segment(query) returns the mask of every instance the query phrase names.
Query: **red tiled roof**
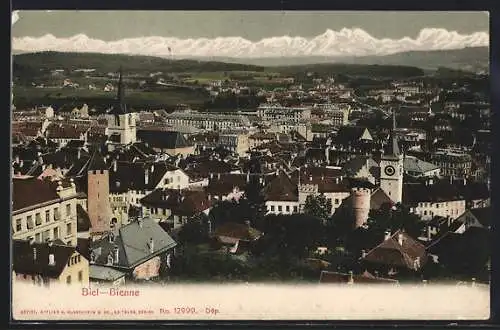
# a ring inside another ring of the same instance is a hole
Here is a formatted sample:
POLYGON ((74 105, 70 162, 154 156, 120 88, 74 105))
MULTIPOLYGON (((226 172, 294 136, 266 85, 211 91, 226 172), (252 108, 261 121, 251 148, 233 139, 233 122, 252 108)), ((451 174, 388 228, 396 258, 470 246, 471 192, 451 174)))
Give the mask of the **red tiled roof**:
POLYGON ((415 260, 419 258, 420 267, 426 262, 427 257, 424 245, 420 243, 402 231, 398 231, 389 238, 367 253, 365 257, 361 260, 373 263, 384 264, 390 266, 403 267, 411 269, 415 269, 415 260), (401 245, 398 241, 399 234, 402 234, 403 239, 401 245))
POLYGON ((15 211, 31 206, 51 201, 58 200, 59 196, 56 191, 57 183, 48 181, 40 180, 33 178, 21 179, 13 178, 12 210, 15 211))

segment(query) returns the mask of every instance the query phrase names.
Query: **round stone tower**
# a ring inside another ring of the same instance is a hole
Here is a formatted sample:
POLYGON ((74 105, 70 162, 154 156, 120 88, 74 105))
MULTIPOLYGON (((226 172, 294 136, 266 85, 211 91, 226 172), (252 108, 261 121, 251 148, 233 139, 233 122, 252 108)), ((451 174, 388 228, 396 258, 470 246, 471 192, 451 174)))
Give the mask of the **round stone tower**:
POLYGON ((355 229, 365 224, 368 218, 370 209, 370 205, 371 191, 369 188, 364 188, 356 187, 351 189, 352 207, 354 215, 354 227, 355 229))

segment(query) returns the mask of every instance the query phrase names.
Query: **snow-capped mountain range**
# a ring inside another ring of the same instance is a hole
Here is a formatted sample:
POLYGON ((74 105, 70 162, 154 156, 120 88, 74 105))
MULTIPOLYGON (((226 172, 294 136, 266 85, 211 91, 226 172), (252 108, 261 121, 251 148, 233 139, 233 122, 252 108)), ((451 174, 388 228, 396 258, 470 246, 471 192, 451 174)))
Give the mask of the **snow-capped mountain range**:
POLYGON ((50 34, 39 37, 13 37, 12 46, 14 52, 32 52, 49 51, 72 52, 114 53, 180 58, 201 57, 258 58, 317 56, 326 56, 330 57, 386 55, 410 51, 444 50, 459 49, 470 47, 483 47, 489 45, 489 32, 477 32, 469 34, 460 34, 454 31, 438 28, 423 28, 415 38, 405 37, 400 39, 376 38, 360 28, 344 28, 338 31, 334 31, 329 29, 322 34, 311 38, 296 36, 279 36, 266 38, 254 42, 241 37, 193 38, 183 39, 172 37, 153 36, 106 41, 91 38, 84 34, 80 34, 67 38, 60 38, 50 34))

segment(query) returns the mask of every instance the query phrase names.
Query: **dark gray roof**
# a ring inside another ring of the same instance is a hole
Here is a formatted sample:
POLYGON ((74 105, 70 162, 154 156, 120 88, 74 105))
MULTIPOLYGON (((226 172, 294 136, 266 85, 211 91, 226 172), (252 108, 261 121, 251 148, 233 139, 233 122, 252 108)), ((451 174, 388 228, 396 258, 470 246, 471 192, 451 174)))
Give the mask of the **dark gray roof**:
POLYGON ((141 141, 148 144, 149 147, 163 149, 172 149, 188 147, 192 146, 180 132, 172 131, 146 130, 137 130, 137 138, 141 141))
POLYGON ((94 264, 89 266, 89 278, 92 279, 106 281, 114 281, 126 275, 126 273, 110 267, 102 266, 94 264))
POLYGON ((131 269, 144 262, 178 245, 153 219, 146 218, 141 220, 142 224, 141 226, 137 220, 119 228, 115 233, 113 242, 108 239, 110 234, 99 240, 91 243, 91 248, 96 257, 95 264, 100 265, 106 265, 110 254, 113 255, 114 246, 118 247, 119 255, 119 259, 117 263, 113 265, 114 268, 123 269, 131 269), (150 239, 153 239, 153 253, 150 252, 150 239))
POLYGON ((439 168, 439 166, 433 164, 422 160, 420 160, 416 157, 412 156, 406 156, 404 159, 404 170, 409 172, 413 172, 420 173, 422 174, 439 168))

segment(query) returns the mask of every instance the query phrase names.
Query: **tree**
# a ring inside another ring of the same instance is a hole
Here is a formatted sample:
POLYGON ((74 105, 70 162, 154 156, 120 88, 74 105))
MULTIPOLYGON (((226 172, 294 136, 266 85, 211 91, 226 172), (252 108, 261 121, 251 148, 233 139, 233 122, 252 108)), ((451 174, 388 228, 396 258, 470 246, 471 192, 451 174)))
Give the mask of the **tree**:
POLYGON ((332 205, 331 200, 328 199, 322 194, 318 195, 308 195, 305 202, 304 209, 304 213, 308 215, 316 217, 325 221, 329 218, 331 211, 332 205))

